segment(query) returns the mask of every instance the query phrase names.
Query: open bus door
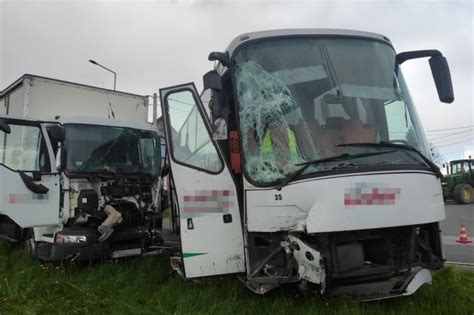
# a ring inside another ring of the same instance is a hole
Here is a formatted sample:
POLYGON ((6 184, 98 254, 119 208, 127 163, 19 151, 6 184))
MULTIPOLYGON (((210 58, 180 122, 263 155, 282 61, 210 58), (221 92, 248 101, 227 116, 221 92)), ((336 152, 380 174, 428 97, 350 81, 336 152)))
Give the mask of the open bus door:
POLYGON ((171 174, 175 189, 179 213, 183 265, 186 278, 191 278, 224 274, 245 272, 243 235, 236 188, 229 170, 225 163, 222 155, 212 138, 211 128, 199 96, 193 83, 161 89, 160 94, 166 133, 167 144, 169 148, 171 174))

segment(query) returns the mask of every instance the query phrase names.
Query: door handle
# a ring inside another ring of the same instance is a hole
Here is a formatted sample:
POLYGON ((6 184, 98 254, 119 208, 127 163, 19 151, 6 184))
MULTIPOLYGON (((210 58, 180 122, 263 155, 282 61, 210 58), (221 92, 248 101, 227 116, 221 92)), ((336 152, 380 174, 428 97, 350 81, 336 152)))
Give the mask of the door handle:
POLYGON ((23 172, 19 171, 18 173, 26 186, 28 189, 37 194, 46 194, 49 190, 50 189, 41 184, 38 184, 34 183, 34 179, 29 176, 23 172))
POLYGON ((188 230, 193 230, 194 228, 194 226, 192 218, 188 218, 187 221, 187 226, 188 230))
POLYGON ((232 221, 232 215, 230 214, 224 214, 223 217, 223 221, 225 224, 233 222, 232 221))

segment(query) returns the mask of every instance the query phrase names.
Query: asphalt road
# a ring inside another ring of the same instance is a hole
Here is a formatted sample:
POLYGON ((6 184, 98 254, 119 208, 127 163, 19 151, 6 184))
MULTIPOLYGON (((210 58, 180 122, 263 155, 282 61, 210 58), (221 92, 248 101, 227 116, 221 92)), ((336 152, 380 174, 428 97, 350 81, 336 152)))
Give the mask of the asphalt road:
POLYGON ((441 224, 443 244, 444 246, 444 254, 447 261, 454 262, 474 264, 474 208, 474 204, 464 205, 460 205, 449 202, 446 206, 446 219, 441 224), (461 223, 465 225, 469 237, 473 242, 469 244, 462 244, 455 242, 459 237, 461 223))

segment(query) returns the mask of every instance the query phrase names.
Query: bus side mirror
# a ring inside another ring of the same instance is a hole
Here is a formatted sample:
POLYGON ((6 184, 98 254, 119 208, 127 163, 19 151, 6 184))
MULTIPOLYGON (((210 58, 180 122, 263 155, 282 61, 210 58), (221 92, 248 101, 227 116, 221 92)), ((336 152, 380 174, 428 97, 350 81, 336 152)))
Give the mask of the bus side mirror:
POLYGON ((210 101, 209 106, 211 113, 211 120, 213 127, 213 140, 223 140, 227 139, 227 122, 226 120, 229 113, 229 108, 224 108, 223 97, 223 85, 222 78, 217 71, 213 70, 207 73, 203 76, 203 80, 204 90, 210 89, 212 92, 212 97, 210 101))
POLYGON ((203 77, 203 81, 204 91, 210 89, 212 92, 213 97, 212 97, 210 105, 210 109, 213 116, 221 117, 221 111, 223 106, 222 101, 222 95, 223 85, 221 76, 214 70, 213 70, 206 73, 203 77))
POLYGON ((454 96, 453 89, 449 67, 446 58, 441 55, 436 55, 429 59, 429 62, 437 90, 440 101, 446 103, 452 103, 454 100, 454 96))
POLYGON ((440 101, 446 103, 452 103, 454 100, 454 96, 453 89, 449 67, 447 63, 446 58, 442 56, 441 52, 437 50, 422 50, 418 51, 412 51, 404 52, 397 54, 396 59, 399 65, 406 61, 412 59, 427 57, 430 57, 429 62, 432 74, 437 90, 440 101))
POLYGON ((203 76, 203 80, 204 90, 211 89, 215 90, 220 91, 223 89, 222 79, 220 75, 214 70, 212 70, 208 72, 203 76))
POLYGON ((5 122, 2 120, 0 120, 0 130, 6 133, 6 134, 10 134, 11 133, 11 129, 9 125, 5 122))
POLYGON ((221 63, 224 67, 228 67, 230 64, 230 59, 228 55, 228 54, 221 52, 211 52, 208 57, 208 60, 211 61, 217 61, 221 63))

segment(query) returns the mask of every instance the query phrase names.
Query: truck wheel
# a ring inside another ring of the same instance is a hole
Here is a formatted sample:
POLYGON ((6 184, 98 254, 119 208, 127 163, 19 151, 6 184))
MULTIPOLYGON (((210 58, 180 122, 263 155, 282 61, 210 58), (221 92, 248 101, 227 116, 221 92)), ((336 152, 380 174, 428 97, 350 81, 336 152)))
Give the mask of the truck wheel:
POLYGON ((459 184, 455 186, 453 196, 454 194, 454 200, 459 204, 467 204, 473 201, 473 189, 471 185, 467 184, 459 184))
POLYGON ((38 257, 38 243, 39 242, 35 241, 34 233, 32 229, 26 229, 25 231, 24 229, 23 239, 23 243, 22 243, 24 250, 30 254, 34 258, 38 257))

